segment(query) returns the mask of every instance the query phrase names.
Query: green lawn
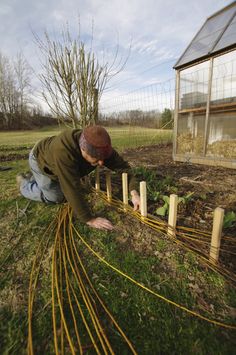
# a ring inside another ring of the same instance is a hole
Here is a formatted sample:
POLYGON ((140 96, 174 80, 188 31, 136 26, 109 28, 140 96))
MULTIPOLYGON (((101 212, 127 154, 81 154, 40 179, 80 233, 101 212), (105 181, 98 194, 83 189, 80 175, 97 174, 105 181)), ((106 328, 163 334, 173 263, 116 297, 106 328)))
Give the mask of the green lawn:
POLYGON ((43 138, 53 135, 57 134, 61 130, 57 127, 53 128, 50 127, 50 128, 46 130, 44 129, 37 130, 17 131, 4 132, 0 132, 0 147, 4 147, 9 148, 23 146, 31 146, 35 144, 35 142, 43 138))
MULTIPOLYGON (((113 146, 121 150, 128 148, 140 146, 140 145, 155 144, 171 142, 172 138, 172 130, 161 130, 139 127, 123 126, 121 127, 117 127, 107 128, 112 138, 113 146)), ((43 129, 39 130, 25 131, 0 132, 0 149, 17 147, 24 146, 26 147, 34 145, 37 141, 45 137, 57 134, 61 130, 57 127, 53 128, 49 128, 48 130, 43 129)))

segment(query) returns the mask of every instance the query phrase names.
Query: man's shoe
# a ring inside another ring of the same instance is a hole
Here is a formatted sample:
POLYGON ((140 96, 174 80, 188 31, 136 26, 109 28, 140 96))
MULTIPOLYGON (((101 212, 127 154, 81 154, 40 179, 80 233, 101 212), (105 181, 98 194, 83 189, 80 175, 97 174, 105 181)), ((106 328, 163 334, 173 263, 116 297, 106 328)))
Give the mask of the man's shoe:
POLYGON ((27 180, 32 181, 30 180, 34 180, 34 179, 33 175, 31 171, 29 171, 25 173, 24 176, 27 180))
POLYGON ((23 181, 27 179, 26 178, 25 174, 21 173, 16 176, 16 181, 18 189, 20 190, 20 187, 23 181))

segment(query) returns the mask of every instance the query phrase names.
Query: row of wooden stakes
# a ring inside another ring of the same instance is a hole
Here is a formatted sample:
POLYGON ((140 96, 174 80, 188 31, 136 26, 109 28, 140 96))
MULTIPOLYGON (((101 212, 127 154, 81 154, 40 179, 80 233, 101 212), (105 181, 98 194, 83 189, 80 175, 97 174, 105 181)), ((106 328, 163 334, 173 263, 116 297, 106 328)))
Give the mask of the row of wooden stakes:
MULTIPOLYGON (((214 211, 213 221, 213 225, 211 237, 210 256, 210 261, 215 264, 218 262, 223 224, 224 214, 224 209, 217 207, 214 211)), ((171 194, 170 197, 169 207, 168 222, 168 227, 167 234, 173 237, 176 237, 175 230, 176 230, 177 216, 178 196, 175 194, 171 194)), ((142 219, 144 219, 148 216, 147 209, 147 190, 145 181, 140 181, 140 211, 142 219)), ((122 173, 122 184, 123 198, 124 210, 126 210, 126 206, 128 206, 128 173, 122 173)), ((111 174, 108 170, 106 173, 106 184, 107 200, 110 202, 112 199, 111 174)), ((95 187, 96 191, 100 191, 100 181, 99 168, 96 169, 95 183, 95 187)))

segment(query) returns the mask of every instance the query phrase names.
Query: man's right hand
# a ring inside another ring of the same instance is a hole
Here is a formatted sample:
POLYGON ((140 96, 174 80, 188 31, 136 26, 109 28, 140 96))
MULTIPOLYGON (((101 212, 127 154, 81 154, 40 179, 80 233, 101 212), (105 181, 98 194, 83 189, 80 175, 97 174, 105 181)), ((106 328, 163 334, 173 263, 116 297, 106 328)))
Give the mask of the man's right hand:
POLYGON ((104 218, 98 217, 92 219, 85 223, 88 225, 93 228, 99 229, 112 230, 114 229, 114 227, 110 221, 104 218))

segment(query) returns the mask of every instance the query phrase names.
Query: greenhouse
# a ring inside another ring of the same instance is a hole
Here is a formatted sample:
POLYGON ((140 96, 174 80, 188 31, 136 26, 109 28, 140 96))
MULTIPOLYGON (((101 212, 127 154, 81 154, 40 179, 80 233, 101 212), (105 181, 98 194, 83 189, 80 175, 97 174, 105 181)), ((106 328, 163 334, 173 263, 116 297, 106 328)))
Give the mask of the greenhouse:
POLYGON ((177 62, 174 67, 176 71, 175 116, 174 141, 173 156, 175 161, 188 161, 192 163, 196 163, 212 165, 218 165, 236 169, 236 0, 229 5, 208 18, 177 62))

